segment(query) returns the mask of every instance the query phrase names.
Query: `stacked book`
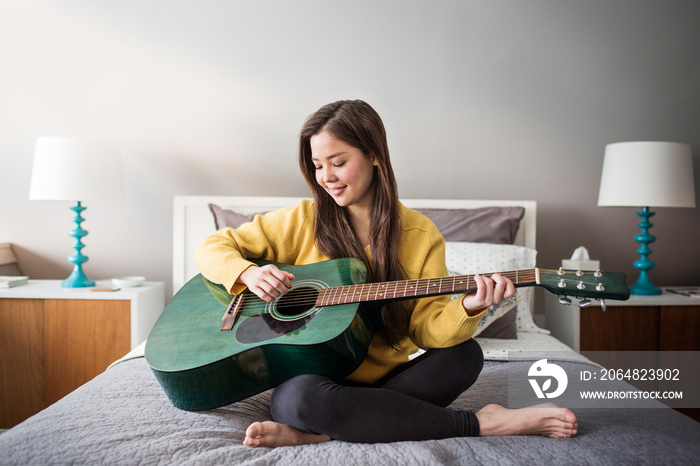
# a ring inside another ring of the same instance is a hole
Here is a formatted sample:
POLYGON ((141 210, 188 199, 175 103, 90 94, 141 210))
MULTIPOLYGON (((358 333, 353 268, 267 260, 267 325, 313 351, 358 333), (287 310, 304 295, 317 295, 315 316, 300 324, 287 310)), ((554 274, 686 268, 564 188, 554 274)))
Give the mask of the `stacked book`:
POLYGON ((26 284, 28 280, 28 276, 0 276, 0 288, 7 288, 26 284))

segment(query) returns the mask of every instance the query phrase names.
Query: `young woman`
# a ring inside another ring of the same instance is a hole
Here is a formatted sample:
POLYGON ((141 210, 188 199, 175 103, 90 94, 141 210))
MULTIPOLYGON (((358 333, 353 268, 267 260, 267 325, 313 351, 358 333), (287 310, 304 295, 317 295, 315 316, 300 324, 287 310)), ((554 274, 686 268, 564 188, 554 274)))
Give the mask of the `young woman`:
MULTIPOLYGON (((341 381, 315 375, 298 376, 275 388, 271 400, 272 421, 253 423, 247 430, 244 445, 269 447, 326 442, 332 439, 368 443, 483 435, 538 434, 553 437, 567 437, 577 434, 577 424, 573 412, 550 404, 516 410, 490 404, 476 413, 452 410, 446 407, 475 382, 483 366, 482 350, 471 337, 486 308, 516 293, 512 282, 498 274, 490 278, 476 276, 477 291, 454 301, 445 296, 386 304, 382 313, 385 327, 374 335, 366 358, 356 371, 341 381), (427 351, 410 362, 408 356, 420 347, 427 351)), ((246 288, 266 301, 273 301, 290 289, 294 276, 271 265, 258 267, 245 259, 264 259, 295 265, 309 264, 332 258, 354 257, 365 261, 372 282, 446 276, 444 241, 434 224, 424 216, 403 206, 398 200, 396 183, 390 161, 384 126, 378 114, 364 101, 341 101, 324 106, 306 120, 300 135, 299 164, 315 199, 259 217, 236 230, 224 228, 207 238, 197 250, 196 261, 204 276, 238 294, 246 288)))

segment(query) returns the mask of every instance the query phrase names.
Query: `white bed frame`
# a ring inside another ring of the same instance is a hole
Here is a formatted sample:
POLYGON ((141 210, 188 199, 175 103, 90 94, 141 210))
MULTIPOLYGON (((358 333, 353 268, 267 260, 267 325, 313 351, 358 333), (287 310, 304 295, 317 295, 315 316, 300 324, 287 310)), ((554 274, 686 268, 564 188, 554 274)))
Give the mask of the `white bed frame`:
MULTIPOLYGON (((303 198, 285 197, 239 197, 217 196, 174 196, 173 277, 173 291, 176 291, 199 272, 193 258, 195 250, 204 238, 215 231, 214 219, 208 207, 210 203, 245 214, 265 212, 296 204, 303 198)), ((525 214, 522 220, 515 244, 536 249, 536 222, 537 208, 536 201, 490 200, 401 199, 401 202, 407 207, 416 209, 429 208, 460 209, 493 206, 521 206, 525 208, 525 214)))

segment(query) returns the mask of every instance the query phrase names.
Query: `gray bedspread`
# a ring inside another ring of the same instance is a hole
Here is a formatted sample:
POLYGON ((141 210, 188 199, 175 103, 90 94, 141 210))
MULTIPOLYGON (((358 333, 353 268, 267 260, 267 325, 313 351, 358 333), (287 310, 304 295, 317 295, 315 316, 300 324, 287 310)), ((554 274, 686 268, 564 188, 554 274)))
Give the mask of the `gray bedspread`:
MULTIPOLYGON (((352 464, 394 465, 461 464, 659 464, 697 464, 700 459, 700 424, 670 409, 575 409, 579 422, 579 435, 570 439, 552 439, 533 436, 463 438, 430 441, 383 444, 352 444, 336 441, 318 445, 272 449, 247 447, 240 445, 246 428, 252 421, 269 419, 267 393, 221 408, 203 412, 186 412, 172 406, 157 383, 143 357, 118 364, 50 407, 0 436, 0 464, 234 464, 253 465, 276 464, 321 465, 352 464)), ((455 408, 477 410, 487 403, 506 403, 507 362, 487 362, 478 382, 454 403, 455 408)))

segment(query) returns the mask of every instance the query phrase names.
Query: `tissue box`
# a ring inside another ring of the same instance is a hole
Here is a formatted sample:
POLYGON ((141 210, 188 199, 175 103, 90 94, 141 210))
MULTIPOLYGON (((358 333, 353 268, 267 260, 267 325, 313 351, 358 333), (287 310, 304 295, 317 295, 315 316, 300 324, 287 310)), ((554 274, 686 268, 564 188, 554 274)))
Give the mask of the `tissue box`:
POLYGON ((562 259, 562 266, 564 269, 583 270, 598 270, 600 267, 600 260, 576 260, 562 259))

